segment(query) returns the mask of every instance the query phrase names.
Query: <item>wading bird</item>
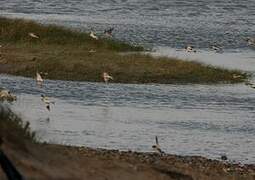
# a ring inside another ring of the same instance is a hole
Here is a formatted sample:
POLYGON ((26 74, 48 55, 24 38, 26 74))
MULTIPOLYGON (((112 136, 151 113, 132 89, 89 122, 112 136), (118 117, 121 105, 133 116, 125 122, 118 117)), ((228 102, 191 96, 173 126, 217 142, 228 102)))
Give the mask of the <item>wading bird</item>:
POLYGON ((107 36, 112 37, 112 33, 114 29, 112 26, 111 28, 107 29, 104 30, 104 34, 107 36))
POLYGON ((222 53, 223 51, 222 47, 215 45, 213 45, 209 48, 212 50, 216 52, 217 53, 222 53))
POLYGON ((162 151, 158 142, 158 139, 156 135, 155 138, 156 144, 151 147, 157 152, 162 155, 164 152, 162 151))
POLYGON ((36 71, 36 81, 38 85, 42 85, 43 81, 43 79, 38 71, 37 73, 36 71))
POLYGON ((193 46, 188 45, 188 46, 185 47, 186 52, 192 52, 196 53, 196 51, 193 46))
POLYGON ((55 102, 49 100, 49 98, 44 95, 41 95, 41 99, 45 104, 46 107, 49 112, 51 108, 50 109, 50 104, 55 104, 55 102))
POLYGON ((105 71, 103 74, 103 78, 106 84, 110 79, 113 80, 113 79, 114 78, 107 73, 105 71))

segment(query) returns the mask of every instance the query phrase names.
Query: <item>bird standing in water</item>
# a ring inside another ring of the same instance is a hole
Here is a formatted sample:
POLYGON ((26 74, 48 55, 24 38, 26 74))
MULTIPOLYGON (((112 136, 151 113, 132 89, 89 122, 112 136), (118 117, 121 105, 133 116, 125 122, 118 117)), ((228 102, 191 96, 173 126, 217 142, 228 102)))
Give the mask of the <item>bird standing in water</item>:
POLYGON ((212 50, 216 52, 217 53, 222 53, 223 51, 222 47, 215 45, 213 45, 209 48, 212 50))
POLYGON ((109 37, 112 37, 112 33, 114 29, 112 26, 111 28, 107 29, 104 30, 104 34, 109 37))
POLYGON ((108 74, 109 73, 104 72, 103 74, 103 78, 105 83, 109 83, 108 82, 110 79, 113 80, 113 77, 108 74))
POLYGON ((164 152, 162 151, 158 142, 158 140, 157 136, 155 136, 156 144, 151 147, 157 152, 162 155, 164 152))
POLYGON ((50 104, 55 104, 55 102, 49 100, 49 98, 44 95, 41 95, 41 99, 45 104, 46 107, 49 112, 51 108, 50 109, 50 104))
POLYGON ((192 52, 196 53, 196 51, 193 46, 189 46, 191 45, 185 47, 186 52, 192 52))
POLYGON ((39 72, 36 72, 36 81, 38 85, 42 86, 43 82, 43 78, 41 76, 39 72))

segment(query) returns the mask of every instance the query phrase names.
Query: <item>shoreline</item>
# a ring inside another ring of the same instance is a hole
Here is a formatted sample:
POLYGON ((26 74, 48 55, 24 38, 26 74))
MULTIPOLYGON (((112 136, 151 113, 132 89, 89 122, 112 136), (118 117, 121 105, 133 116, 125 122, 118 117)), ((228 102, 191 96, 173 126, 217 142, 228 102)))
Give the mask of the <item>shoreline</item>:
MULTIPOLYGON (((138 179, 142 180, 149 179, 182 179, 180 180, 201 179, 205 180, 214 179, 241 179, 252 180, 255 176, 255 164, 237 164, 216 160, 209 159, 199 156, 179 156, 170 154, 162 155, 162 156, 157 153, 151 153, 100 149, 96 149, 85 147, 79 147, 51 144, 32 144, 26 141, 26 146, 20 149, 14 146, 17 145, 7 143, 3 145, 1 149, 5 152, 13 162, 24 177, 28 179, 63 179, 100 179, 138 179)), ((0 177, 4 178, 4 175, 0 170, 0 177)))
MULTIPOLYGON (((18 116, 8 107, 0 103, 0 138, 4 141, 0 148, 4 151, 15 166, 26 179, 87 179, 96 180, 100 179, 117 180, 137 179, 141 180, 154 179, 179 179, 184 180, 199 179, 203 180, 224 179, 238 179, 253 180, 255 177, 255 164, 244 165, 240 164, 233 164, 217 160, 214 160, 199 156, 182 156, 169 154, 161 155, 158 153, 153 153, 126 151, 100 149, 96 149, 85 147, 79 147, 42 143, 37 141, 35 132, 31 132, 30 124, 18 116)), ((6 177, 0 169, 0 180, 6 177)))

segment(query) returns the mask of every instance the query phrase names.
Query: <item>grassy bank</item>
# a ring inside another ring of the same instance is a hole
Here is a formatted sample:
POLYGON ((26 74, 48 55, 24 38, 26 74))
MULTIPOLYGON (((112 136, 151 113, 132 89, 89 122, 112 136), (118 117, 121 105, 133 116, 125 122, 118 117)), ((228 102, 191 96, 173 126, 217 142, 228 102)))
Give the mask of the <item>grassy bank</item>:
POLYGON ((114 78, 114 82, 129 83, 216 83, 227 82, 232 83, 244 81, 248 75, 239 71, 230 70, 203 65, 199 63, 193 62, 182 61, 178 59, 162 57, 156 58, 148 55, 138 54, 120 55, 120 52, 139 51, 145 50, 139 46, 135 46, 122 42, 107 38, 101 37, 97 40, 90 38, 88 34, 56 26, 48 25, 50 26, 43 25, 30 21, 15 19, 0 18, 1 29, 0 32, 0 42, 2 46, 1 51, 0 63, 1 65, 0 72, 33 77, 36 71, 48 72, 47 78, 52 79, 73 80, 96 81, 102 81, 101 74, 105 71, 110 73, 114 78), (35 39, 27 35, 31 31, 41 38, 35 39), (91 52, 92 49, 97 52, 91 52))
MULTIPOLYGON (((239 179, 252 180, 255 176, 255 165, 248 165, 240 166, 237 164, 224 163, 219 161, 207 159, 202 157, 186 157, 171 155, 167 155, 161 156, 156 153, 129 152, 114 150, 94 149, 83 147, 75 147, 42 143, 42 144, 35 141, 34 133, 30 132, 29 127, 27 123, 23 123, 21 119, 12 112, 9 108, 5 107, 0 104, 0 136, 4 143, 1 148, 7 155, 19 172, 23 175, 25 179, 84 179, 97 180, 101 179, 122 180, 132 179, 135 180, 156 180, 160 179, 165 180, 171 180, 175 179, 186 180, 198 179, 196 180, 233 179, 239 179)), ((5 179, 5 175, 0 167, 0 179, 5 179)))

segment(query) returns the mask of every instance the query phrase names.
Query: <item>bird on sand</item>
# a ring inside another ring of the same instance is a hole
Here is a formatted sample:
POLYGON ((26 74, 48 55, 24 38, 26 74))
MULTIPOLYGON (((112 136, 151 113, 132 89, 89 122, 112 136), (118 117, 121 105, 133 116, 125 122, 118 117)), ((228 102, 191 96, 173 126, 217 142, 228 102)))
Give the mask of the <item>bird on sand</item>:
POLYGON ((36 39, 39 39, 39 36, 34 33, 31 32, 27 34, 29 35, 29 36, 36 39))
POLYGON ((45 104, 46 107, 49 112, 51 108, 50 109, 50 104, 55 104, 55 102, 49 100, 49 98, 44 95, 41 95, 41 99, 45 104))
POLYGON ((162 155, 164 152, 162 151, 158 142, 158 138, 156 135, 155 138, 156 144, 151 147, 157 152, 162 155))
POLYGON ((113 77, 111 76, 106 72, 104 72, 103 75, 104 82, 107 83, 110 79, 113 80, 113 77))
POLYGON ((98 40, 98 38, 92 30, 90 33, 90 37, 96 40, 98 40))
POLYGON ((111 28, 107 29, 104 30, 104 34, 109 37, 112 37, 112 33, 114 29, 112 26, 111 28))
POLYGON ((196 53, 196 51, 193 46, 189 45, 185 47, 186 52, 192 52, 196 53))

